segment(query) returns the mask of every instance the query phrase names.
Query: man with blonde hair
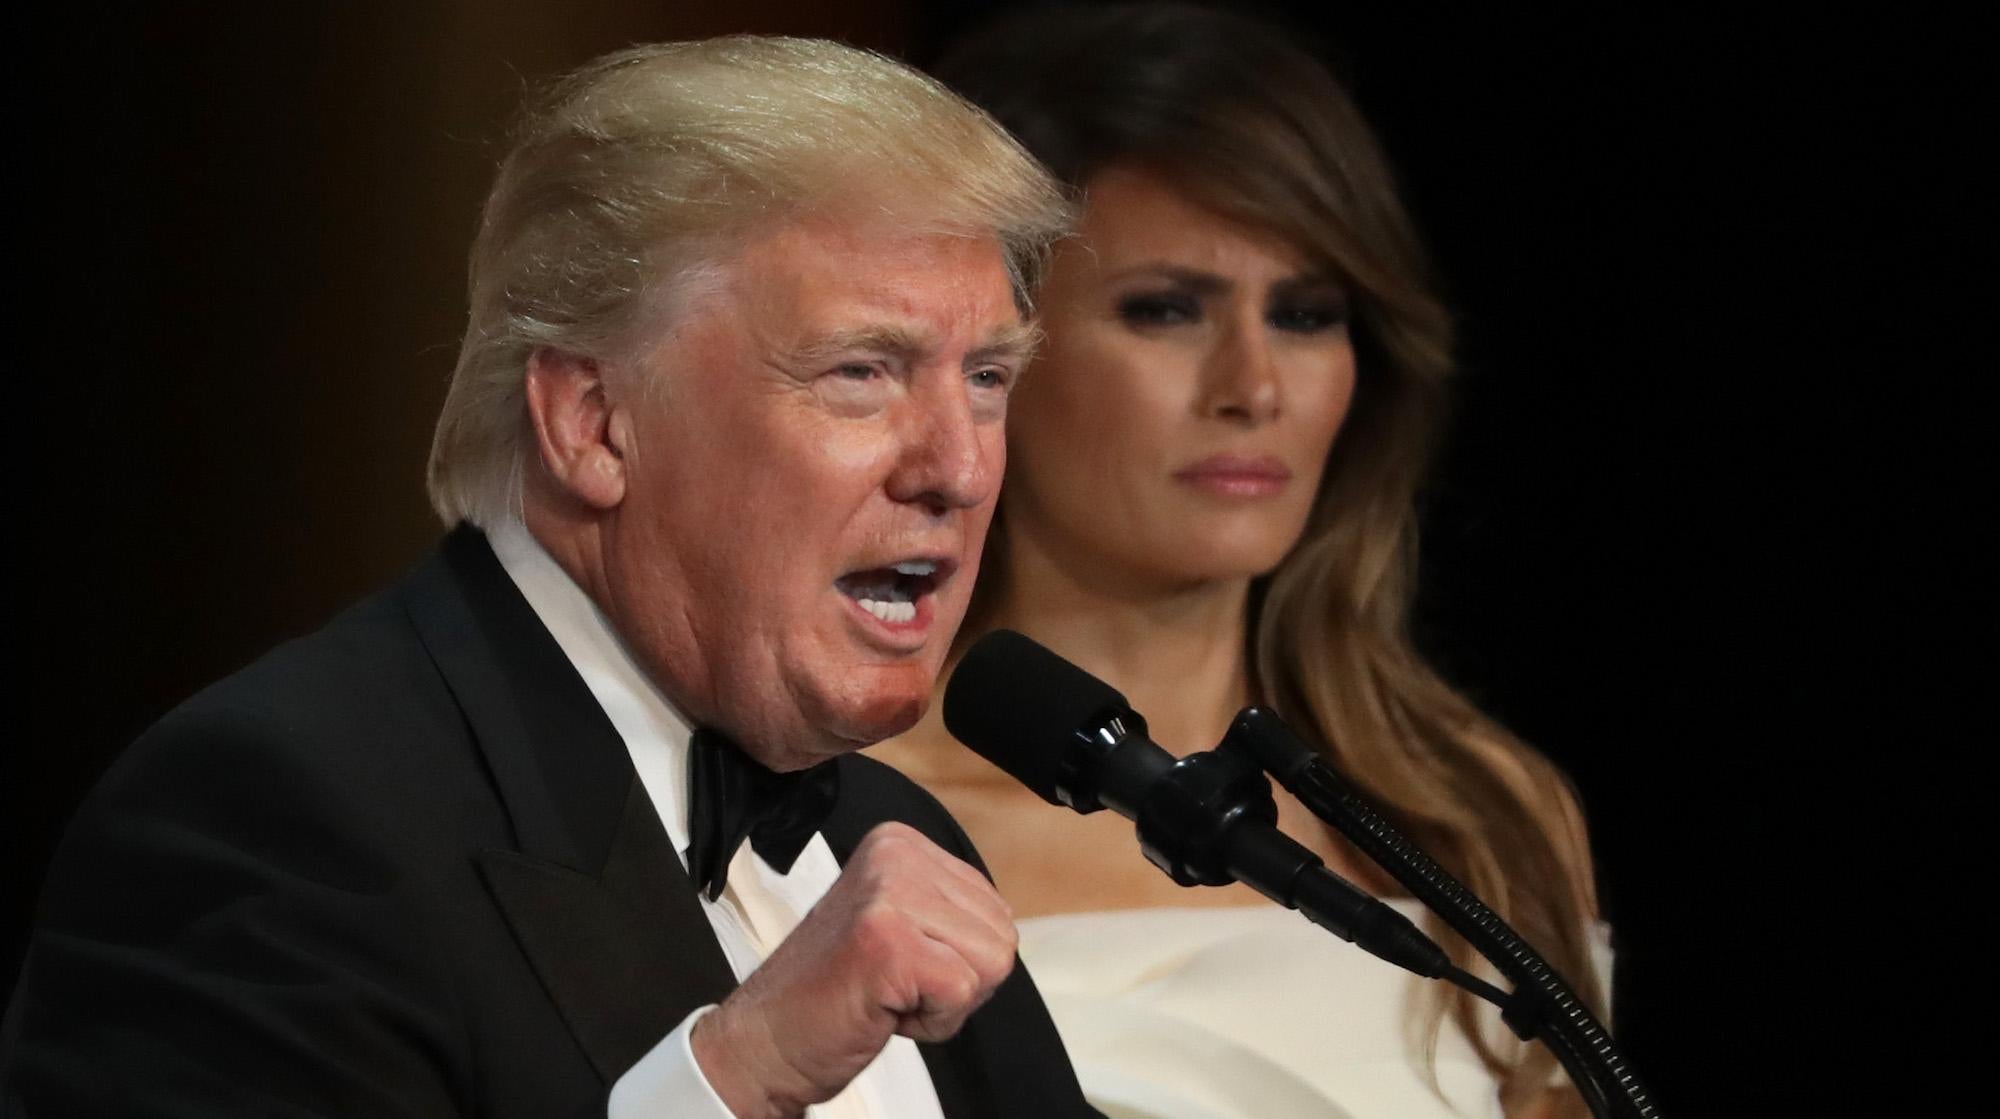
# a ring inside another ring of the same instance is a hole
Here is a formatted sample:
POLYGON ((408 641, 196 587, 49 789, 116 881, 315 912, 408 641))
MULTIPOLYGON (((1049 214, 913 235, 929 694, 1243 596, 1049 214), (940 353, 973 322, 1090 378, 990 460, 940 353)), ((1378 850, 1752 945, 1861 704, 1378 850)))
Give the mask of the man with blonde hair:
POLYGON ((912 784, 852 751, 906 729, 921 716, 966 603, 1002 472, 1005 401, 1033 343, 1028 299, 1038 265, 1069 216, 1055 185, 992 121, 920 75, 879 57, 821 42, 740 38, 629 49, 572 74, 526 117, 489 199, 471 261, 470 321, 434 445, 429 484, 449 537, 409 579, 183 704, 142 739, 85 804, 56 858, 0 1058, 6 1104, 27 1114, 951 1115, 1088 1114, 1045 1009, 1015 959, 1012 919, 951 818, 912 784))

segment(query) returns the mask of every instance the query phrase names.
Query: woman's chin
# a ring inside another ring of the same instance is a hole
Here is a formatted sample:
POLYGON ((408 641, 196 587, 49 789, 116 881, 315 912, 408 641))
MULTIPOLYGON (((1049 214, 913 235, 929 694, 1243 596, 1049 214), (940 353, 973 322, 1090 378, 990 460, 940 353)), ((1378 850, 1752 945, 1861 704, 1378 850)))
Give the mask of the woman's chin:
POLYGON ((1178 554, 1170 576, 1172 582, 1189 586, 1213 584, 1225 585, 1249 581, 1268 574, 1278 567, 1289 550, 1290 541, 1282 547, 1274 546, 1247 547, 1238 542, 1232 544, 1205 549, 1187 549, 1178 554))

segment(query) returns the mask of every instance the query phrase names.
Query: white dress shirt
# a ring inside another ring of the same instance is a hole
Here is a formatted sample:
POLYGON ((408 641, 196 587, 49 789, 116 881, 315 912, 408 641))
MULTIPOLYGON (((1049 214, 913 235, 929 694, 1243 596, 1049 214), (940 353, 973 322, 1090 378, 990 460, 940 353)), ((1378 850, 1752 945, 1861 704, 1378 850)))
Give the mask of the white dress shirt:
MULTIPOLYGON (((489 532, 489 541, 502 566, 569 659, 625 743, 636 770, 684 867, 689 843, 687 782, 691 728, 633 659, 596 606, 543 549, 519 521, 511 520, 489 532)), ((730 862, 727 887, 715 903, 700 895, 701 905, 739 982, 752 972, 784 939, 839 876, 840 868, 823 835, 814 835, 788 874, 779 874, 745 842, 730 862)), ((666 1116, 727 1118, 731 1114, 705 1079, 692 1054, 689 1039, 694 1023, 713 1006, 695 1010, 615 1083, 609 1099, 608 1119, 666 1116)), ((941 1109, 919 1050, 910 1039, 899 1036, 836 1098, 807 1110, 811 1119, 942 1119, 941 1109)))

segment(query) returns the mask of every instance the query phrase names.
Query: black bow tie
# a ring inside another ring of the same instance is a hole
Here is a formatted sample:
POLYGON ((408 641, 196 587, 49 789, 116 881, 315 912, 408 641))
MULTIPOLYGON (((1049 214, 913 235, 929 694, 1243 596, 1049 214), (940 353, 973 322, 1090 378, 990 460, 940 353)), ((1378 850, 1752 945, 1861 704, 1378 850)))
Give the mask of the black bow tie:
POLYGON ((690 801, 688 867, 694 882, 710 901, 718 899, 726 885, 728 866, 746 836, 759 856, 780 873, 786 874, 831 811, 838 793, 837 767, 831 760, 802 771, 779 773, 767 769, 718 732, 699 728, 692 735, 690 746, 690 801))

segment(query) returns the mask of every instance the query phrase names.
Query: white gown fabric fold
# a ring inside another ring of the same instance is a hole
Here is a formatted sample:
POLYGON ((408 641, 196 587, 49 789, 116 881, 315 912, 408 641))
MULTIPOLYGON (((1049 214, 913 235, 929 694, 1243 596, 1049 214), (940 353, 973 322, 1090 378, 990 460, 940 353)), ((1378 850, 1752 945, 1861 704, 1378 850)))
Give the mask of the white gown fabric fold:
MULTIPOLYGON (((1088 1097, 1112 1119, 1499 1119, 1497 1083, 1462 1034, 1449 1022, 1438 1038, 1433 1088, 1409 1012, 1422 980, 1355 948, 1278 906, 1145 909, 1032 918, 1020 921, 1020 953, 1050 1007, 1088 1097)), ((1600 925, 1596 942, 1600 975, 1609 975, 1608 936, 1600 925)), ((1413 920, 1423 911, 1419 902, 1390 902, 1413 920)))

